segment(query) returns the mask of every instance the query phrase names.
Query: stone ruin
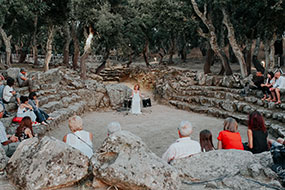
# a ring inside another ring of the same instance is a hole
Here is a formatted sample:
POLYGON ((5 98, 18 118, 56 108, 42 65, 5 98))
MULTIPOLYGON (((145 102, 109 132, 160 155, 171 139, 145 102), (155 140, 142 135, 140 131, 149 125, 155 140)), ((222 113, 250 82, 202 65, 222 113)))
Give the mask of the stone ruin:
MULTIPOLYGON (((284 110, 285 104, 277 105, 261 101, 254 95, 243 97, 239 95, 247 79, 241 80, 239 75, 229 76, 213 76, 191 71, 164 67, 147 68, 143 67, 138 67, 131 69, 121 69, 117 73, 116 69, 110 69, 103 72, 105 76, 96 75, 92 72, 88 72, 88 80, 84 81, 80 80, 77 71, 61 68, 53 69, 44 73, 30 73, 37 78, 37 88, 40 98, 41 107, 55 119, 48 128, 41 126, 34 127, 35 133, 40 134, 38 138, 30 139, 22 143, 9 161, 0 146, 0 168, 6 168, 9 180, 20 189, 56 189, 76 184, 93 175, 92 188, 104 190, 112 188, 136 190, 147 189, 159 190, 170 189, 231 189, 281 189, 282 187, 277 180, 277 176, 269 167, 273 164, 270 152, 254 155, 249 152, 234 150, 220 150, 199 154, 183 159, 174 162, 170 165, 152 153, 140 138, 128 132, 123 131, 106 138, 99 149, 95 152, 91 160, 76 150, 56 139, 44 136, 47 130, 51 129, 74 114, 81 114, 86 111, 91 111, 111 109, 117 109, 122 106, 124 98, 130 95, 131 91, 127 86, 120 84, 103 84, 104 77, 108 77, 108 81, 121 81, 127 78, 136 81, 147 88, 153 89, 156 101, 182 109, 224 118, 230 116, 235 118, 241 123, 246 124, 248 113, 254 110, 258 110, 264 115, 271 134, 278 136, 284 136, 284 129, 282 124, 285 120, 284 110), (88 165, 92 166, 92 172, 88 171, 88 165), (107 74, 112 71, 112 75, 107 74)), ((12 117, 1 119, 10 134, 14 133, 17 125, 11 123, 12 117)), ((4 74, 14 77, 18 70, 13 68, 7 70, 4 74)), ((28 95, 28 88, 18 88, 19 93, 28 95)), ((15 104, 9 104, 8 108, 10 112, 16 109, 15 104)))

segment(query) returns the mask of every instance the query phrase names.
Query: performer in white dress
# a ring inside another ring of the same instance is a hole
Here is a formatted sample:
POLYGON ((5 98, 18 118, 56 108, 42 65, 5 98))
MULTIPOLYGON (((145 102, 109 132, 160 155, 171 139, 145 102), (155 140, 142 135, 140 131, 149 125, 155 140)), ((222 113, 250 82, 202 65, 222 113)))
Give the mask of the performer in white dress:
POLYGON ((141 99, 141 95, 139 89, 140 88, 138 84, 137 83, 134 87, 134 89, 132 93, 132 100, 131 113, 134 114, 141 114, 141 104, 140 106, 141 99))

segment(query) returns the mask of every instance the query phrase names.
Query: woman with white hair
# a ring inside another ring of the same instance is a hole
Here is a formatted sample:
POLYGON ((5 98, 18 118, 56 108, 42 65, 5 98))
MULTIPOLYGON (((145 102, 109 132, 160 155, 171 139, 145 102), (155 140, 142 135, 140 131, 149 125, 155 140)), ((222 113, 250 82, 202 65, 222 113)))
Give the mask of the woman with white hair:
POLYGON ((81 118, 81 117, 75 115, 70 118, 69 117, 69 122, 68 124, 71 131, 72 132, 64 136, 63 141, 67 143, 69 145, 79 150, 90 159, 93 154, 93 146, 92 141, 93 137, 92 133, 83 130, 83 122, 81 118))
POLYGON ((119 122, 110 122, 112 123, 108 124, 107 129, 108 133, 108 137, 109 136, 117 132, 121 131, 121 127, 119 122))

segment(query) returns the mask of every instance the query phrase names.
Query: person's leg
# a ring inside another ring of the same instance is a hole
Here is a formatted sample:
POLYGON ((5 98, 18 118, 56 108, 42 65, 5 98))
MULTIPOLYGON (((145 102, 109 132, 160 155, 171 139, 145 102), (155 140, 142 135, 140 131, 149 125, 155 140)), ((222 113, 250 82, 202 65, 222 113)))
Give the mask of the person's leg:
POLYGON ((261 99, 264 100, 267 98, 267 92, 266 88, 268 87, 263 86, 262 88, 261 86, 262 93, 263 91, 264 97, 261 99))
POLYGON ((40 108, 39 110, 41 114, 41 116, 42 114, 44 118, 46 121, 49 117, 49 115, 42 110, 40 108))
POLYGON ((282 138, 278 138, 277 141, 278 143, 283 144, 284 144, 284 139, 282 138))
POLYGON ((281 89, 277 88, 275 90, 277 98, 277 102, 275 103, 280 104, 281 103, 280 98, 280 90, 281 89))
POLYGON ((44 121, 45 121, 45 120, 44 116, 39 112, 41 111, 35 111, 34 109, 34 112, 36 116, 36 121, 40 123, 44 121))
POLYGON ((276 96, 275 91, 274 89, 271 93, 273 98, 272 101, 275 102, 276 100, 276 96))

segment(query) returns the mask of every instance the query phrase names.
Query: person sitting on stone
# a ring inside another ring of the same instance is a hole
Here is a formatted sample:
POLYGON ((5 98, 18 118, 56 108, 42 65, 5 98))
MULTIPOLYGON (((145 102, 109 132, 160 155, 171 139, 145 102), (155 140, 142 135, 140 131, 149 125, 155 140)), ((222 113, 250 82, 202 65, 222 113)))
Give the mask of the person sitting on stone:
POLYGON ((112 122, 110 123, 109 123, 107 127, 108 135, 109 136, 117 132, 121 131, 121 127, 119 122, 112 122))
POLYGON ((267 141, 268 133, 265 126, 264 120, 262 116, 258 111, 254 111, 249 115, 248 128, 247 134, 248 138, 248 143, 246 147, 245 145, 245 150, 249 150, 250 151, 254 154, 261 153, 269 150, 267 141))
POLYGON ((68 124, 71 131, 72 132, 64 136, 63 141, 74 148, 79 150, 85 155, 89 158, 91 158, 93 154, 93 142, 92 144, 93 137, 92 133, 83 130, 83 122, 81 118, 81 117, 75 115, 75 116, 69 118, 69 122, 68 124))
POLYGON ((21 122, 19 126, 16 130, 16 135, 20 141, 22 141, 26 139, 34 137, 34 135, 32 125, 32 121, 30 117, 27 116, 25 117, 21 120, 21 122))
POLYGON ((251 88, 253 89, 257 89, 262 90, 261 84, 265 83, 264 82, 264 77, 262 73, 263 72, 257 71, 255 77, 254 75, 252 80, 255 86, 251 88))
POLYGON ((169 163, 173 160, 182 158, 190 156, 197 153, 201 152, 201 147, 199 143, 197 141, 191 140, 190 135, 192 134, 193 130, 193 128, 190 122, 188 121, 182 121, 178 129, 178 134, 180 138, 176 140, 176 142, 171 145, 170 146, 164 154, 163 153, 162 159, 169 163))
POLYGON ((285 139, 279 137, 276 141, 272 139, 268 139, 268 144, 271 146, 280 146, 284 145, 285 147, 285 139))
POLYGON ((261 84, 261 89, 264 95, 265 96, 261 99, 264 100, 270 100, 272 99, 271 94, 269 89, 272 87, 275 81, 274 74, 273 72, 268 72, 267 74, 267 78, 265 83, 263 84, 261 84), (267 99, 267 95, 269 96, 267 99))
MULTIPOLYGON (((11 157, 15 151, 18 145, 19 144, 18 139, 15 135, 7 135, 5 128, 2 122, 0 120, 0 141, 5 152, 8 157, 11 157)), ((2 105, 0 103, 0 118, 2 118, 4 113, 4 109, 2 105)))
POLYGON ((218 149, 235 149, 244 150, 244 146, 243 146, 240 134, 238 131, 238 125, 235 119, 234 119, 230 117, 224 121, 224 130, 220 132, 218 138, 217 137, 218 142, 218 146, 217 144, 218 149))
POLYGON ((7 103, 16 102, 19 106, 20 102, 20 97, 19 93, 16 92, 13 88, 15 81, 13 78, 9 77, 7 80, 7 83, 3 90, 3 103, 9 104, 7 103))
POLYGON ((17 77, 18 83, 19 83, 19 87, 29 86, 27 87, 29 87, 29 91, 32 92, 33 90, 33 82, 34 78, 28 78, 27 75, 27 71, 23 68, 21 68, 19 73, 17 77))
POLYGON ((29 94, 29 98, 28 103, 32 106, 33 110, 37 117, 37 122, 38 122, 44 125, 48 125, 46 121, 49 120, 53 120, 53 118, 49 116, 49 115, 39 108, 39 100, 38 100, 36 92, 32 92, 29 94))
POLYGON ((215 150, 215 148, 213 144, 212 137, 212 133, 210 131, 206 129, 207 130, 202 130, 200 133, 200 138, 201 152, 207 152, 213 150, 215 150))
POLYGON ((33 113, 33 108, 28 102, 28 97, 26 96, 22 96, 20 97, 21 103, 18 108, 17 113, 17 117, 21 117, 23 118, 27 116, 31 118, 32 122, 35 122, 37 117, 36 116, 34 112, 33 113))
POLYGON ((280 91, 285 89, 285 77, 281 76, 281 74, 279 71, 275 73, 275 81, 276 79, 275 83, 272 88, 270 88, 271 93, 272 91, 273 100, 271 101, 276 102, 276 104, 281 104, 280 93, 280 91), (277 100, 276 98, 277 96, 277 100))
POLYGON ((1 103, 4 109, 4 113, 3 117, 8 117, 10 114, 6 111, 5 106, 3 100, 3 92, 5 87, 4 82, 5 78, 1 75, 0 76, 0 105, 1 103))

